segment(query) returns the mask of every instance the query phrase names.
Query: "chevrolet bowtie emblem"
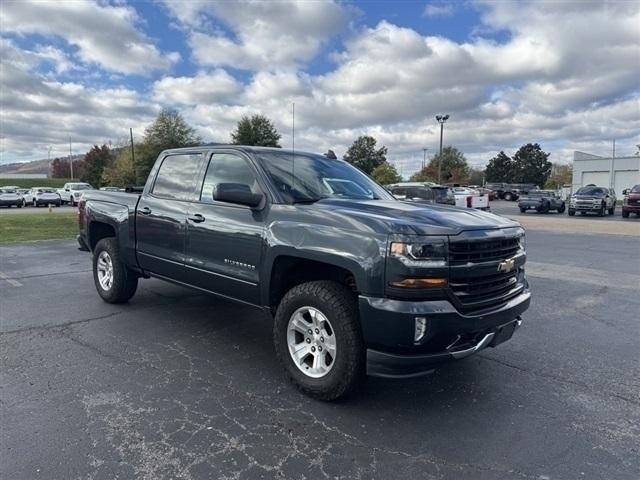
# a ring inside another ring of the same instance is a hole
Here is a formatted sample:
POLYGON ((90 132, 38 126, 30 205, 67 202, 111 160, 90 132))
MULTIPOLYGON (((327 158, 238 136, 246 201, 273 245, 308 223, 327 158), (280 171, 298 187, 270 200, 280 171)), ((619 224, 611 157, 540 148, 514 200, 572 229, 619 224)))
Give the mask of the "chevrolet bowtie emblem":
POLYGON ((515 265, 515 259, 511 258, 499 263, 497 268, 498 272, 501 272, 506 273, 510 272, 514 269, 515 265))

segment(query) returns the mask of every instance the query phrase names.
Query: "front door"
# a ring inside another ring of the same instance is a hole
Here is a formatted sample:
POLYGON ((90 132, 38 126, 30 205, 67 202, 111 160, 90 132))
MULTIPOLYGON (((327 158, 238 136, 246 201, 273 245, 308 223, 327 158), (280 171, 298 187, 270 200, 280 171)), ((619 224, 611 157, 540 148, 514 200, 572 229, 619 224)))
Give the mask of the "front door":
POLYGON ((260 303, 259 286, 260 278, 259 274, 264 242, 264 220, 268 207, 258 210, 246 206, 218 201, 214 200, 214 193, 218 183, 234 183, 248 185, 254 194, 265 190, 259 185, 257 172, 249 159, 236 152, 219 152, 213 154, 209 161, 198 201, 189 202, 187 216, 187 237, 185 263, 187 272, 188 283, 221 295, 257 305, 260 303))
POLYGON ((170 155, 164 158, 159 168, 153 185, 142 196, 138 204, 136 215, 136 233, 138 262, 145 271, 182 282, 186 282, 184 265, 186 222, 188 201, 194 198, 196 180, 204 158, 200 153, 170 155))

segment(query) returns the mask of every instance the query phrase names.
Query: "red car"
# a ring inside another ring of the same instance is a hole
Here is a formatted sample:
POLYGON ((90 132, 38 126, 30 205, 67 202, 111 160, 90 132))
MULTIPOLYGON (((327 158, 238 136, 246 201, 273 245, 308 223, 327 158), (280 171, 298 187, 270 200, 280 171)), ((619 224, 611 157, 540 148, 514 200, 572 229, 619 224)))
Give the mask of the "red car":
POLYGON ((625 219, 629 217, 630 213, 634 213, 638 216, 640 216, 640 184, 639 184, 630 189, 623 191, 624 196, 622 210, 622 215, 625 219))

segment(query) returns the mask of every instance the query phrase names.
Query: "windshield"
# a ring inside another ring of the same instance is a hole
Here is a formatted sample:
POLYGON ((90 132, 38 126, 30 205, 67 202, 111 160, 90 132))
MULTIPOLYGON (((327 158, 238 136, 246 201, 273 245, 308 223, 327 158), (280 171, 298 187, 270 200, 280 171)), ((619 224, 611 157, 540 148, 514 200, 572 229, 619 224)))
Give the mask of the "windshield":
POLYGON ((639 185, 635 185, 631 190, 631 193, 640 193, 640 183, 639 185))
POLYGON ((37 188, 37 193, 55 193, 55 191, 53 189, 49 188, 39 188, 38 190, 37 188))
POLYGON ((360 171, 346 162, 341 160, 329 159, 319 155, 295 154, 295 163, 293 159, 294 155, 288 152, 258 152, 257 156, 262 166, 286 202, 292 203, 314 201, 324 198, 381 199, 388 200, 395 199, 387 191, 360 171))
POLYGON ((598 187, 582 187, 575 193, 578 195, 602 195, 604 194, 604 190, 602 188, 598 187))
POLYGON ((93 187, 91 185, 87 184, 70 184, 69 187, 69 189, 76 190, 86 190, 93 189, 93 187))

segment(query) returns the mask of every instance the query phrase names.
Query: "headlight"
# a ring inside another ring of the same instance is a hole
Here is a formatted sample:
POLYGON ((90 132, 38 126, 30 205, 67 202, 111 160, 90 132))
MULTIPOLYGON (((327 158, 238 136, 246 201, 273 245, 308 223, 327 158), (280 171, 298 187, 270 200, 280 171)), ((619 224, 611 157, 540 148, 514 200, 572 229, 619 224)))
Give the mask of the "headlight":
POLYGON ((526 237, 524 231, 525 230, 523 230, 521 235, 518 237, 519 243, 519 249, 523 252, 527 251, 526 250, 526 237))
POLYGON ((624 197, 623 200, 623 205, 628 205, 628 197, 624 197))
POLYGON ((81 192, 77 192, 75 193, 74 194, 75 197, 79 197, 83 194, 81 192))
POLYGON ((392 242, 390 248, 390 255, 397 258, 406 265, 411 266, 437 267, 446 266, 447 262, 448 244, 446 238, 441 238, 436 237, 409 243, 401 242, 392 242))

